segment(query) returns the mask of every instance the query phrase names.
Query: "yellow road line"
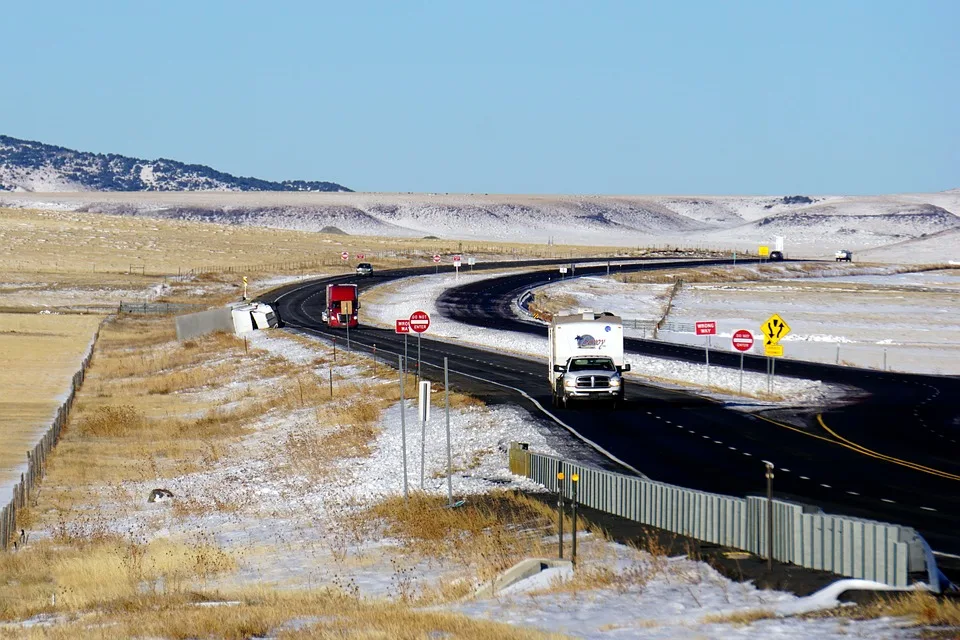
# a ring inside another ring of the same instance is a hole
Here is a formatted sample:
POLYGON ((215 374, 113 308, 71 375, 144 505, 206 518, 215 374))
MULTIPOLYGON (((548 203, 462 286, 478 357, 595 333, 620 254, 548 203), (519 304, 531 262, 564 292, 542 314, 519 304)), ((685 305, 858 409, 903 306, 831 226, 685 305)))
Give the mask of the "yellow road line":
POLYGON ((880 458, 897 464, 942 477, 955 480, 960 480, 960 475, 954 474, 884 454, 876 452, 843 437, 827 426, 822 417, 822 414, 818 414, 817 419, 822 428, 839 440, 864 453, 871 456, 880 458))
POLYGON ((882 454, 875 452, 843 438, 827 427, 822 419, 822 415, 818 414, 817 418, 823 428, 834 436, 836 440, 824 437, 774 420, 761 415, 754 414, 759 418, 780 427, 835 445, 843 447, 865 456, 888 462, 947 479, 960 480, 960 476, 882 454))

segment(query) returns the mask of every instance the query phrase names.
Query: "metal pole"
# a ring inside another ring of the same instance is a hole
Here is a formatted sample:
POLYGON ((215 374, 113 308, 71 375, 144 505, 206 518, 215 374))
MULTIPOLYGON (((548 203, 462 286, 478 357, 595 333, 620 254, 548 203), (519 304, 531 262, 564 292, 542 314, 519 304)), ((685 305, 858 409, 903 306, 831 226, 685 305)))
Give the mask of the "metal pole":
POLYGON ((350 352, 350 320, 348 315, 348 318, 346 326, 346 350, 350 352))
POLYGON ((767 482, 767 566, 768 572, 772 571, 773 539, 772 484, 774 476, 774 466, 772 462, 764 461, 766 468, 765 475, 767 482))
POLYGON ((419 383, 421 375, 421 332, 418 332, 418 341, 417 350, 418 354, 417 367, 417 382, 419 383))
POLYGON ((840 347, 839 343, 838 345, 837 343, 836 351, 836 355, 835 364, 839 365, 840 347))
POLYGON ((374 375, 376 378, 377 374, 377 364, 376 349, 376 345, 374 342, 372 345, 373 359, 374 375))
POLYGON ((743 380, 744 358, 744 354, 745 353, 741 352, 740 356, 740 371, 739 390, 739 394, 743 396, 743 380))
POLYGON ((886 371, 887 369, 887 350, 888 349, 884 348, 883 353, 883 370, 886 371))
POLYGON ((575 473, 571 476, 573 494, 572 497, 572 553, 571 560, 573 568, 576 569, 577 557, 577 519, 578 497, 578 485, 579 475, 575 473))
POLYGON ((408 501, 408 480, 406 446, 405 421, 404 375, 404 363, 402 358, 398 356, 399 364, 400 400, 401 433, 402 451, 403 483, 403 491, 405 503, 408 501))
POLYGON ((705 338, 706 367, 707 369, 707 385, 711 384, 710 383, 709 355, 709 347, 710 337, 708 334, 705 338))
POLYGON ((329 372, 328 376, 330 397, 333 398, 333 363, 332 360, 329 364, 329 372))
POLYGON ((408 363, 407 355, 408 333, 404 333, 404 349, 403 360, 406 366, 407 361, 408 363))
POLYGON ((333 362, 336 362, 336 337, 333 337, 332 341, 333 343, 333 362))
MULTIPOLYGON (((563 486, 564 474, 562 470, 557 472, 557 494, 558 500, 557 504, 558 510, 558 557, 563 560, 563 519, 564 513, 563 486)), ((559 469, 562 469, 562 463, 560 463, 559 469)))
POLYGON ((452 461, 451 444, 450 421, 449 390, 448 358, 444 356, 444 378, 445 400, 446 428, 447 447, 448 495, 448 505, 453 506, 452 493, 452 461))
POLYGON ((771 359, 771 366, 770 387, 770 391, 772 393, 775 374, 775 370, 776 356, 771 359))

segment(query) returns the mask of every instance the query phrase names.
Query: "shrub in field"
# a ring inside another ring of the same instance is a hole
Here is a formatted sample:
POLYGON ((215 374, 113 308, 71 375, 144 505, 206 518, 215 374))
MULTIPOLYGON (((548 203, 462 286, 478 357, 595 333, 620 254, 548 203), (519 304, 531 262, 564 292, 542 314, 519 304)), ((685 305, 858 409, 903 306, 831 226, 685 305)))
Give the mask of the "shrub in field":
POLYGON ((97 408, 90 414, 80 420, 78 424, 78 431, 82 436, 97 437, 126 437, 142 429, 145 423, 145 417, 131 406, 126 405, 120 406, 106 406, 97 408))

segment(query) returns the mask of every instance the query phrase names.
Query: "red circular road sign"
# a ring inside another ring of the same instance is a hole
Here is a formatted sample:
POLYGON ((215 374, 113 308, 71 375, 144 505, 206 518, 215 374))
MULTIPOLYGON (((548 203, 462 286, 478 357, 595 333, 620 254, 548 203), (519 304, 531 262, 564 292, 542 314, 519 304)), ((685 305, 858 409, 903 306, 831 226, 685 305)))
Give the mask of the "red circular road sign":
POLYGON ((341 253, 341 259, 344 260, 348 260, 349 258, 349 253, 346 251, 345 251, 341 253))
POLYGON ((456 263, 460 263, 461 261, 461 257, 460 255, 457 255, 453 256, 453 262, 456 263))
POLYGON ((433 257, 433 261, 438 264, 441 260, 441 256, 439 254, 435 254, 433 257))
POLYGON ((358 260, 362 260, 365 258, 365 254, 361 253, 359 253, 355 255, 358 260))
POLYGON ((420 333, 425 332, 428 328, 430 324, 430 319, 428 313, 421 311, 416 311, 410 315, 409 321, 410 327, 414 332, 420 333))
POLYGON ((739 351, 744 352, 750 350, 754 343, 754 339, 751 333, 746 330, 737 330, 732 337, 732 346, 739 351))

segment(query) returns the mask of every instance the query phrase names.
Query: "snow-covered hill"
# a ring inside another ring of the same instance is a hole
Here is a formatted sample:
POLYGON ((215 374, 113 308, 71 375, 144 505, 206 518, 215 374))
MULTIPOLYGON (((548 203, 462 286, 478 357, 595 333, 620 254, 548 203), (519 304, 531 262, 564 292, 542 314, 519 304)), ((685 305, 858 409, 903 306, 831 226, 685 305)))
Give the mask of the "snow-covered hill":
POLYGON ((788 257, 831 257, 838 247, 861 252, 913 240, 908 256, 924 256, 921 261, 957 259, 943 240, 927 240, 960 228, 960 188, 936 193, 869 196, 843 196, 790 194, 782 196, 618 196, 354 193, 334 183, 272 182, 230 176, 205 167, 166 160, 146 161, 114 155, 96 155, 0 136, 0 190, 0 206, 50 208, 171 218, 315 231, 333 226, 349 234, 412 237, 434 236, 467 240, 621 246, 674 245, 749 250, 783 236, 788 257))
POLYGON ((96 154, 0 135, 0 190, 38 192, 89 191, 350 191, 337 183, 310 181, 293 181, 273 182, 230 175, 202 165, 189 165, 177 161, 162 159, 150 161, 113 154, 96 154))

